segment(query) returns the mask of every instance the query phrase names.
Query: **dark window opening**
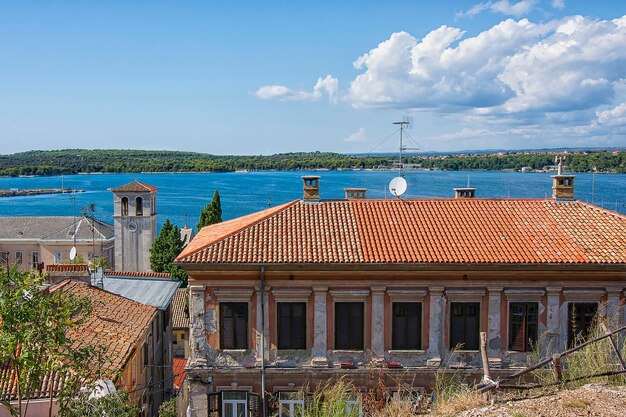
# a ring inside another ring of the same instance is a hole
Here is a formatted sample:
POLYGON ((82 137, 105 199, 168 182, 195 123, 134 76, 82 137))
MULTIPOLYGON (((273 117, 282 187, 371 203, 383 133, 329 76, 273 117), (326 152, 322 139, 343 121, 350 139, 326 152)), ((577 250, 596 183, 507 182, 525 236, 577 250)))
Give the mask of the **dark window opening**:
POLYGON ((509 350, 525 352, 532 350, 537 341, 538 335, 538 303, 534 302, 525 303, 521 302, 510 303, 509 312, 509 350))
POLYGON ((128 214, 128 198, 126 197, 122 197, 121 202, 121 215, 123 216, 127 216, 128 214))
POLYGON ((393 304, 392 333, 392 349, 397 350, 417 350, 421 348, 421 324, 422 304, 413 302, 398 302, 393 304))
POLYGON ((143 214, 143 200, 141 197, 137 197, 136 200, 136 216, 142 216, 143 214))
POLYGON ((364 347, 364 303, 360 302, 337 302, 335 305, 335 349, 347 349, 362 350, 364 347))
POLYGON ((598 306, 597 303, 570 303, 568 309, 568 346, 572 347, 588 338, 596 315, 598 306))
POLYGON ((463 350, 478 350, 479 344, 480 312, 480 303, 458 303, 451 303, 450 338, 450 349, 459 348, 463 350))
POLYGON ((295 303, 282 302, 277 304, 278 324, 278 349, 306 349, 306 303, 301 302, 295 303))
POLYGON ((242 302, 232 302, 228 303, 220 303, 220 344, 222 349, 248 349, 248 344, 247 336, 248 328, 248 303, 242 302))

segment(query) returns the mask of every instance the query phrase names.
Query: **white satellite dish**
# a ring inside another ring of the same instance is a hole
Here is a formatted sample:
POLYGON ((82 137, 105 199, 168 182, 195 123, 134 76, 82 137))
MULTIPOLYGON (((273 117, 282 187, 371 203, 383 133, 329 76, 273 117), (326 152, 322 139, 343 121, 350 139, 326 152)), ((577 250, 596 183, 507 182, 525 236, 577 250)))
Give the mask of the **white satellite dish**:
POLYGON ((70 260, 74 260, 76 258, 77 252, 76 247, 72 247, 69 254, 70 260))
POLYGON ((402 177, 395 177, 390 181, 389 185, 389 189, 392 195, 398 197, 402 195, 406 192, 407 188, 407 184, 406 180, 402 177))

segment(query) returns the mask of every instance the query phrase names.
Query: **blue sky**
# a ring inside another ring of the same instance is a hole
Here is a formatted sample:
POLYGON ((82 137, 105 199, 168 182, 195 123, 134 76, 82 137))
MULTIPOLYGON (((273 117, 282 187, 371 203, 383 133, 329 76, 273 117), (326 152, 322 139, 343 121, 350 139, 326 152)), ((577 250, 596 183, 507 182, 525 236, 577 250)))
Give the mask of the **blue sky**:
POLYGON ((398 145, 394 138, 381 143, 396 130, 391 123, 407 115, 414 117, 414 128, 408 132, 417 146, 425 150, 444 150, 578 146, 626 146, 626 1, 521 0, 467 1, 338 1, 210 2, 138 1, 87 2, 73 1, 37 2, 4 0, 0 4, 0 155, 32 149, 117 148, 187 150, 221 154, 266 154, 297 151, 326 151, 347 152, 390 151, 398 145))

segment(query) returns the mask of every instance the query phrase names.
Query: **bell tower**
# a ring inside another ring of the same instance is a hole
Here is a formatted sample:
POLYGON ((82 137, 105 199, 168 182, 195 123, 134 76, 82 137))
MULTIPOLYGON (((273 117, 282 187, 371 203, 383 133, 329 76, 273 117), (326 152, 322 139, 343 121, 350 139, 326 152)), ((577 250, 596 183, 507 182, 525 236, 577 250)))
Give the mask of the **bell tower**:
POLYGON ((156 237, 156 192, 158 188, 136 181, 111 189, 114 196, 114 220, 115 242, 115 269, 123 271, 150 271, 150 249, 156 237))

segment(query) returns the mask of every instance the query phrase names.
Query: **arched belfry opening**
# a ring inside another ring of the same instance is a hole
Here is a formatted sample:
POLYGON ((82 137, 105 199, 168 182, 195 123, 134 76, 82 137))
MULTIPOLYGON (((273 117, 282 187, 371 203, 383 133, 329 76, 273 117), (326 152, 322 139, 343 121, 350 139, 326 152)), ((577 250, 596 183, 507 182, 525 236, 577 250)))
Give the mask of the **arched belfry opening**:
POLYGON ((128 214, 128 198, 126 197, 122 197, 121 202, 121 215, 123 216, 127 216, 128 214))
POLYGON ((142 197, 137 197, 136 200, 136 216, 143 216, 143 201, 142 197))

